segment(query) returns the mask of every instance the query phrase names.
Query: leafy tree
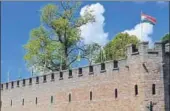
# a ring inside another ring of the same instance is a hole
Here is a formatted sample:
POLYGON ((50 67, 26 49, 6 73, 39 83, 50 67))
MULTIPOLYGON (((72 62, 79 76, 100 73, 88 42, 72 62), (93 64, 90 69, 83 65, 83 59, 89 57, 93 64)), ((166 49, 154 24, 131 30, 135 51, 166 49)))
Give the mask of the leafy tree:
POLYGON ((82 52, 84 52, 82 56, 82 58, 83 58, 87 59, 90 65, 94 63, 97 58, 97 55, 100 53, 101 47, 100 45, 96 43, 91 43, 93 44, 89 44, 84 47, 84 51, 82 52))
POLYGON ((170 41, 170 34, 169 33, 167 34, 164 36, 163 36, 161 40, 164 41, 170 41))
POLYGON ((126 57, 126 47, 128 44, 132 44, 136 45, 140 42, 139 41, 136 36, 131 36, 126 33, 120 33, 116 35, 113 40, 106 44, 106 45, 103 50, 102 49, 99 56, 98 54, 98 59, 97 57, 96 62, 102 62, 102 60, 111 60, 116 59, 114 60, 121 58, 126 57), (104 56, 105 54, 105 58, 104 56))
POLYGON ((78 50, 79 50, 83 51, 82 56, 83 57, 87 56, 87 52, 84 53, 85 49, 86 48, 82 45, 78 45, 78 43, 83 40, 80 36, 80 31, 79 27, 90 22, 94 22, 94 17, 92 16, 90 11, 86 11, 85 15, 82 17, 77 16, 76 12, 81 4, 78 2, 71 2, 65 1, 67 2, 61 2, 60 5, 49 4, 45 6, 41 9, 41 26, 37 28, 31 30, 30 37, 29 41, 27 43, 24 47, 26 51, 24 58, 27 62, 28 66, 38 70, 49 70, 53 71, 62 69, 61 68, 61 63, 64 70, 70 67, 73 62, 77 60, 77 55, 78 50))

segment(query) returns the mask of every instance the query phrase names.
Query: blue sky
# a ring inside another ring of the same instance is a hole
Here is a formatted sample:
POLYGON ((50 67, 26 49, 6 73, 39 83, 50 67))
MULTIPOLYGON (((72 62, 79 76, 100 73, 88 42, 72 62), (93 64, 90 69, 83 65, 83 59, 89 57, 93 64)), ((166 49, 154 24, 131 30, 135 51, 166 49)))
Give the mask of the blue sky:
MULTIPOLYGON (((2 2, 1 19, 1 66, 2 82, 5 82, 7 79, 7 72, 10 71, 10 80, 15 80, 17 79, 19 70, 21 70, 22 78, 28 77, 31 75, 28 71, 26 66, 26 62, 24 61, 23 57, 25 53, 23 47, 24 44, 26 44, 29 38, 29 34, 30 30, 39 26, 40 24, 40 15, 39 10, 45 5, 49 3, 53 3, 57 4, 57 2, 2 2)), ((103 16, 105 19, 103 28, 104 32, 108 33, 108 39, 111 40, 116 34, 121 32, 125 30, 131 29, 135 27, 135 25, 139 24, 140 20, 140 16, 141 10, 145 13, 150 15, 156 18, 157 19, 157 23, 153 28, 153 32, 151 36, 153 40, 154 41, 158 41, 164 35, 169 32, 169 19, 168 21, 169 15, 168 16, 169 10, 168 5, 167 3, 159 2, 83 2, 82 7, 89 4, 93 4, 100 3, 103 7, 105 11, 103 14, 103 16)))

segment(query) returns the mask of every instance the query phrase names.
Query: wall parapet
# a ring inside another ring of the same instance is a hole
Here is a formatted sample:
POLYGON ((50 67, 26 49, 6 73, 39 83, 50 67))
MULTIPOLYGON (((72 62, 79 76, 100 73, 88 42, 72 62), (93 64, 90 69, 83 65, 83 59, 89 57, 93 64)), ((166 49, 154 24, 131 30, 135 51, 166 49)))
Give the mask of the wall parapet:
POLYGON ((104 62, 91 65, 75 68, 69 70, 65 70, 53 72, 47 73, 43 75, 31 77, 30 78, 26 78, 17 80, 4 83, 1 84, 1 90, 7 90, 22 87, 30 86, 38 84, 43 84, 49 82, 54 82, 74 79, 78 79, 83 76, 91 76, 100 75, 101 73, 105 73, 109 71, 117 71, 126 64, 126 59, 120 59, 118 60, 106 61, 104 62))
POLYGON ((118 71, 123 68, 127 68, 128 66, 127 61, 129 58, 130 60, 132 56, 141 56, 158 54, 164 52, 165 48, 169 47, 169 43, 168 45, 161 42, 155 42, 154 46, 151 50, 149 47, 149 42, 142 42, 140 43, 139 43, 138 47, 136 47, 132 44, 131 44, 127 46, 127 50, 126 52, 127 58, 124 58, 117 60, 106 61, 102 63, 99 63, 91 65, 70 69, 72 70, 64 70, 56 72, 51 72, 47 73, 44 75, 36 76, 34 77, 17 80, 4 83, 1 84, 1 90, 5 90, 12 89, 19 87, 23 87, 30 86, 38 84, 41 84, 49 82, 57 82, 66 80, 79 79, 80 77, 87 76, 99 75, 102 73, 106 73, 109 71, 118 71))
POLYGON ((94 76, 102 74, 100 73, 105 73, 109 71, 118 71, 121 67, 125 66, 126 62, 126 59, 118 59, 120 60, 106 61, 102 63, 99 63, 91 65, 81 67, 77 68, 74 68, 70 70, 65 70, 53 72, 47 73, 43 75, 31 77, 30 78, 26 78, 17 80, 4 83, 1 84, 1 90, 3 91, 16 88, 23 87, 31 86, 39 84, 43 84, 49 82, 58 82, 66 80, 77 79, 79 79, 81 77, 94 76))
POLYGON ((147 42, 141 42, 137 45, 139 46, 135 46, 132 44, 128 45, 127 48, 127 57, 131 57, 133 55, 138 55, 138 54, 142 56, 146 55, 150 55, 151 56, 156 54, 158 55, 162 55, 166 52, 169 52, 169 43, 165 42, 161 42, 159 41, 154 43, 153 47, 151 49, 149 46, 149 42, 145 41, 147 42))

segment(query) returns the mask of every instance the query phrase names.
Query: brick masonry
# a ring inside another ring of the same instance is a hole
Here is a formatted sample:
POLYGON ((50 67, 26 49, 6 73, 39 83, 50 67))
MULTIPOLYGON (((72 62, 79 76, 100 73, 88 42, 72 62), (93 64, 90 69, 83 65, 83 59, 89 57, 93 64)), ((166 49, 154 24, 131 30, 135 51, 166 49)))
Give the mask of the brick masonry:
POLYGON ((89 67, 87 66, 82 68, 82 76, 78 76, 78 69, 72 69, 73 78, 68 78, 68 71, 63 71, 63 80, 59 80, 60 76, 59 72, 54 72, 54 81, 51 81, 51 74, 46 74, 47 78, 47 82, 43 83, 43 76, 39 76, 39 84, 36 84, 36 77, 32 77, 32 83, 33 84, 29 85, 29 78, 25 80, 25 86, 22 86, 23 80, 19 80, 21 85, 17 88, 17 81, 13 81, 14 83, 14 88, 11 88, 11 82, 8 83, 8 89, 6 89, 6 83, 1 84, 1 100, 2 102, 1 111, 149 111, 150 102, 154 103, 153 107, 153 111, 170 111, 170 96, 170 91, 169 87, 170 83, 169 68, 169 52, 168 45, 160 42, 155 43, 154 48, 149 50, 148 46, 148 42, 139 43, 138 52, 132 52, 132 45, 127 46, 127 58, 125 59, 118 60, 118 68, 113 69, 113 61, 109 61, 105 62, 106 70, 101 72, 101 64, 93 64, 94 74, 89 75, 89 67), (135 85, 137 85, 138 93, 139 94, 135 95, 135 85), (152 85, 155 84, 155 94, 152 95, 153 91, 152 85), (117 98, 115 98, 115 89, 117 89, 117 98), (92 92, 92 100, 90 100, 90 92, 92 92), (71 94, 71 100, 69 103, 69 94, 71 94), (53 97, 53 101, 51 104, 51 95, 53 97), (24 106, 22 104, 24 98, 24 106), (37 105, 36 102, 36 97, 37 99, 37 105))

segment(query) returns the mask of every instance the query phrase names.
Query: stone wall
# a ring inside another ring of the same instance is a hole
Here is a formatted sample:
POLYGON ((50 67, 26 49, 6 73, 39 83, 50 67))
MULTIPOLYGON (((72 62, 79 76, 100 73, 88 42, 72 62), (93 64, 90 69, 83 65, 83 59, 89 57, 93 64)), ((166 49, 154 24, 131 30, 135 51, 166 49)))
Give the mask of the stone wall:
POLYGON ((105 62, 105 70, 101 70, 101 64, 97 64, 93 65, 93 73, 89 73, 89 66, 83 67, 82 70, 82 75, 78 75, 79 69, 72 69, 72 77, 69 77, 69 71, 63 71, 63 79, 60 78, 60 72, 54 72, 54 78, 55 79, 51 80, 51 74, 46 74, 46 82, 44 82, 43 76, 39 76, 39 84, 36 83, 36 77, 32 77, 32 84, 29 84, 29 78, 25 80, 25 86, 22 86, 23 80, 19 80, 19 87, 17 87, 17 81, 13 81, 14 85, 14 89, 10 87, 12 82, 8 83, 8 89, 6 89, 6 83, 3 83, 3 89, 1 90, 2 96, 2 111, 114 111, 150 111, 146 108, 150 105, 150 102, 154 103, 153 110, 156 111, 169 111, 169 86, 168 88, 169 80, 169 73, 168 68, 169 62, 167 62, 169 55, 165 54, 164 48, 162 48, 162 43, 155 43, 155 46, 152 50, 148 48, 148 42, 144 42, 139 45, 138 52, 132 52, 132 45, 127 46, 127 58, 125 59, 118 60, 118 67, 116 68, 113 67, 113 61, 109 61, 105 62), (155 84, 155 94, 153 94, 153 84, 155 84), (117 97, 115 97, 115 89, 117 89, 117 97), (70 102, 69 99, 69 95, 71 95, 70 102), (90 92, 92 93, 91 98, 90 97, 90 92), (135 90, 135 85, 136 87, 137 93, 135 90), (22 104, 24 98, 24 105, 22 104), (36 97, 37 99, 37 105, 36 102, 36 97))

